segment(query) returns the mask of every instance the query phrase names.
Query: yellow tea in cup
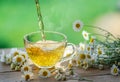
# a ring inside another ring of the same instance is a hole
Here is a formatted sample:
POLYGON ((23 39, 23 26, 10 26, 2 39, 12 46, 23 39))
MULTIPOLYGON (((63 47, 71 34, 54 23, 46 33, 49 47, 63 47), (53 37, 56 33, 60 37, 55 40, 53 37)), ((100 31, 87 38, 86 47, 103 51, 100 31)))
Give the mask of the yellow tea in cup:
POLYGON ((45 36, 46 34, 45 40, 42 40, 42 37, 40 36, 40 32, 36 32, 28 34, 24 37, 24 42, 26 50, 31 61, 36 65, 41 68, 49 68, 53 66, 55 66, 55 64, 59 62, 64 58, 63 56, 65 49, 67 45, 67 43, 66 36, 64 34, 56 32, 47 31, 47 33, 45 30, 45 36))
POLYGON ((35 65, 36 63, 36 65, 41 67, 41 66, 45 67, 44 66, 50 67, 48 66, 53 66, 58 62, 59 62, 63 55, 65 47, 65 44, 64 43, 60 43, 53 41, 40 41, 32 45, 28 45, 30 46, 26 48, 26 50, 30 58, 35 65))

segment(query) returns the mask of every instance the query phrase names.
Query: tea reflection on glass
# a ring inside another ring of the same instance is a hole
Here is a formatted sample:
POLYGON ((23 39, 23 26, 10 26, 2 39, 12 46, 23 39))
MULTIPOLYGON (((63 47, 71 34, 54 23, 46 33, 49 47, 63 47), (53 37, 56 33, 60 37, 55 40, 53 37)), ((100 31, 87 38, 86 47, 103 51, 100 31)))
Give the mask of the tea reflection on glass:
MULTIPOLYGON (((55 66, 55 64, 63 60, 64 57, 63 56, 65 49, 67 45, 67 39, 65 35, 61 33, 49 31, 45 31, 45 40, 43 40, 40 34, 40 30, 39 32, 35 32, 25 35, 24 40, 25 47, 31 61, 37 66, 41 68, 49 68, 53 66, 55 66)), ((74 50, 74 47, 73 48, 74 50)))

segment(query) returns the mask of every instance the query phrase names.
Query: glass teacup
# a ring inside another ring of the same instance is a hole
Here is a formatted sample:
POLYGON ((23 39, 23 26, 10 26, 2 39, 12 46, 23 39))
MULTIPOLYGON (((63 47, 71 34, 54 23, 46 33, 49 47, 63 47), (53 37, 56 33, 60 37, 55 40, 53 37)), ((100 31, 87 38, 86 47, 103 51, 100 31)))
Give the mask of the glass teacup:
POLYGON ((45 40, 43 40, 41 36, 41 32, 39 31, 37 32, 33 32, 25 35, 24 38, 24 44, 27 52, 30 59, 34 64, 40 68, 51 68, 51 67, 56 65, 59 62, 71 59, 74 55, 75 51, 75 46, 71 43, 67 43, 67 38, 64 34, 57 32, 49 31, 45 31, 45 40), (63 57, 63 56, 65 49, 68 46, 72 46, 73 50, 73 51, 69 57, 63 57))

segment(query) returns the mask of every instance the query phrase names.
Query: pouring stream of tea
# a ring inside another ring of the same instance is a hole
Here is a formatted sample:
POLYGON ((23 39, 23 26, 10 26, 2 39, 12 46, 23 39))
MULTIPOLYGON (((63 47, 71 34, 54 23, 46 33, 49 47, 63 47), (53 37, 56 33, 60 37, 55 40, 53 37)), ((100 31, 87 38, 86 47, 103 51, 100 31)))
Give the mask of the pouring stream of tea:
POLYGON ((44 25, 41 13, 40 9, 39 0, 35 0, 37 10, 38 20, 39 27, 41 31, 41 35, 43 40, 45 40, 44 27, 44 25))

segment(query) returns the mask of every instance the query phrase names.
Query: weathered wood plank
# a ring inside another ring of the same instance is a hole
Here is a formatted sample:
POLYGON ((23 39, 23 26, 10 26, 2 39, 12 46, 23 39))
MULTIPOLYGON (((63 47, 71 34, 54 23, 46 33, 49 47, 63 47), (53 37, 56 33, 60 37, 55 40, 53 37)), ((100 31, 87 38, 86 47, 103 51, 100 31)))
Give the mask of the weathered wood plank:
POLYGON ((76 73, 80 74, 82 76, 89 76, 102 75, 110 74, 110 69, 99 70, 99 69, 90 68, 86 70, 78 68, 76 69, 76 73))
POLYGON ((0 62, 0 72, 11 71, 13 70, 10 69, 10 65, 6 65, 6 64, 0 62))
POLYGON ((0 73, 0 82, 14 82, 22 80, 21 79, 21 73, 19 72, 8 72, 4 73, 0 73))
MULTIPOLYGON (((0 73, 0 82, 21 82, 21 73, 19 72, 9 72, 5 73, 0 73)), ((93 82, 120 82, 120 76, 104 75, 97 75, 93 76, 86 76, 87 79, 93 80, 93 82)), ((38 77, 34 78, 36 79, 29 81, 32 82, 59 82, 57 81, 53 78, 53 77, 45 79, 42 79, 38 77)), ((72 82, 76 82, 78 81, 72 80, 69 81, 72 82)), ((63 81, 58 81, 61 82, 63 81)), ((84 81, 79 81, 82 82, 84 81)), ((67 82, 69 82, 68 80, 67 82)), ((85 80, 84 82, 86 82, 85 80)))

